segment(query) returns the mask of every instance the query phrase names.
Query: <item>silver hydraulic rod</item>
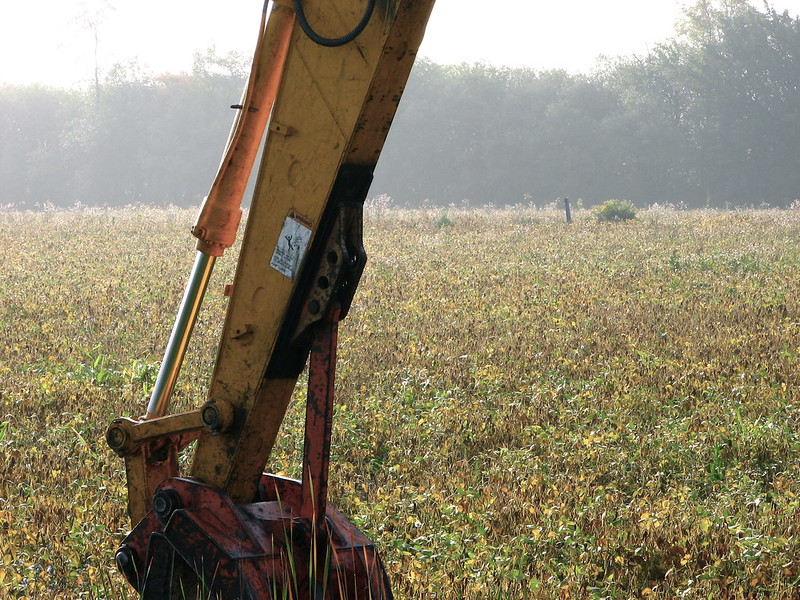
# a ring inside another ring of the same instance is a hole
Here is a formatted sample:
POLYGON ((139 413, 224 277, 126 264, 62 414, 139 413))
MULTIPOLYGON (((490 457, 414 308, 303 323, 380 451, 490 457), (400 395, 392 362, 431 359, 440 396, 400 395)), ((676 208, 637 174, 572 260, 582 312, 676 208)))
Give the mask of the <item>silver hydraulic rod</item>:
POLYGON ((205 293, 215 261, 215 257, 203 252, 198 251, 165 353, 147 409, 146 419, 166 416, 168 409, 169 401, 172 394, 205 293))

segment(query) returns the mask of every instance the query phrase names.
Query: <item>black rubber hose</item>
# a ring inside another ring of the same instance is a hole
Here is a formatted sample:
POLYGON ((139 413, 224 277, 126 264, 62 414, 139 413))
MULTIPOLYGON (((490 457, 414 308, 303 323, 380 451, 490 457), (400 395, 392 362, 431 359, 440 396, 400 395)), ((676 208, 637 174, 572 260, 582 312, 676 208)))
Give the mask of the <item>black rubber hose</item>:
POLYGON ((294 8, 299 24, 306 35, 313 41, 319 45, 327 47, 337 47, 342 46, 356 39, 366 27, 374 11, 376 0, 368 0, 368 4, 364 15, 361 20, 352 31, 342 37, 336 38, 326 38, 316 33, 308 22, 301 6, 301 0, 294 0, 294 8))

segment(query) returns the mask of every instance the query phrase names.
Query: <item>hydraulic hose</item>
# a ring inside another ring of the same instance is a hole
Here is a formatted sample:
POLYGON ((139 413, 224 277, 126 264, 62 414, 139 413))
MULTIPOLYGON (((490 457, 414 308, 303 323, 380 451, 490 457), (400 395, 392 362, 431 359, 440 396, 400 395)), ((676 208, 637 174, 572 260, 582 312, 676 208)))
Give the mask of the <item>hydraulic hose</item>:
POLYGON ((356 39, 366 27, 374 11, 376 0, 368 0, 367 8, 360 22, 347 34, 338 38, 327 38, 316 33, 309 23, 305 15, 302 7, 301 0, 293 0, 297 20, 305 34, 313 41, 321 46, 330 47, 337 47, 342 46, 356 39))

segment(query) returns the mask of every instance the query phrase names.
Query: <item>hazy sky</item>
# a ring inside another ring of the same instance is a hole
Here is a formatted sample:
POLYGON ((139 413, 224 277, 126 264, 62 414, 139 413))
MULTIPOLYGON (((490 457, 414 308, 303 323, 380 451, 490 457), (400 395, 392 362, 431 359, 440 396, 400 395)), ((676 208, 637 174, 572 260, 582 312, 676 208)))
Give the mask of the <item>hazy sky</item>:
MULTIPOLYGON (((117 62, 137 61, 152 73, 189 70, 194 52, 214 45, 221 54, 233 49, 249 55, 255 42, 263 0, 229 0, 210 2, 191 0, 4 0, 0 14, 0 83, 22 83, 41 82, 60 86, 90 82, 94 73, 95 30, 97 34, 98 65, 103 72, 117 62), (94 29, 87 24, 86 15, 95 15, 101 7, 109 7, 94 29)), ((591 70, 599 55, 614 56, 645 53, 650 46, 672 35, 685 0, 437 0, 421 52, 439 64, 482 61, 498 65, 527 66, 539 69, 564 68, 572 72, 591 70)), ((778 10, 788 9, 792 15, 800 14, 800 0, 775 0, 772 4, 778 10)), ((753 0, 754 6, 762 6, 761 0, 753 0)))

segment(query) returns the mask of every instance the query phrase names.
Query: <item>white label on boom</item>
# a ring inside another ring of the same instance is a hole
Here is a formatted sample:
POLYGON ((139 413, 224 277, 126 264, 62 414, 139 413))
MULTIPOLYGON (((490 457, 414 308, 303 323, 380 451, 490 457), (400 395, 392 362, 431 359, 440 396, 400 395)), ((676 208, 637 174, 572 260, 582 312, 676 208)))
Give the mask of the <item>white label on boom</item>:
POLYGON ((270 266, 290 279, 294 279, 305 255, 308 243, 312 233, 311 229, 291 216, 287 216, 283 225, 278 243, 271 258, 270 266))

